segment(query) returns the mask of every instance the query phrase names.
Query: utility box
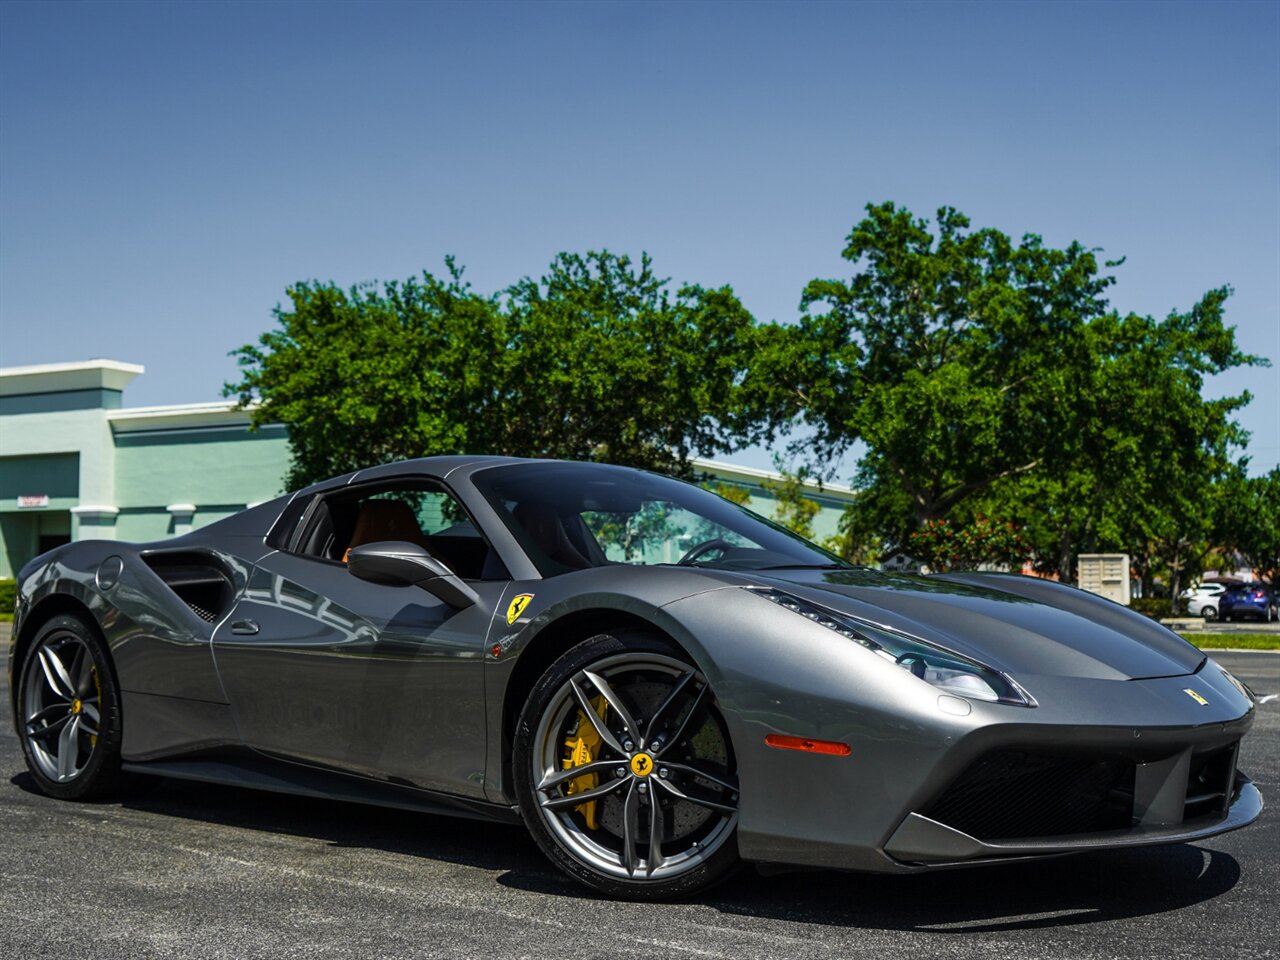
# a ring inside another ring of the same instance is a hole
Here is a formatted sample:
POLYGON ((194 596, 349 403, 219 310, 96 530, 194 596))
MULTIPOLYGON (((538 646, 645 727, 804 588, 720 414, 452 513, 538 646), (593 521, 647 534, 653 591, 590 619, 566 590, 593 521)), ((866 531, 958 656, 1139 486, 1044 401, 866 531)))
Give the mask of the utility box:
POLYGON ((1130 570, 1130 557, 1126 554, 1083 554, 1078 557, 1078 584, 1080 588, 1127 606, 1131 599, 1130 570))

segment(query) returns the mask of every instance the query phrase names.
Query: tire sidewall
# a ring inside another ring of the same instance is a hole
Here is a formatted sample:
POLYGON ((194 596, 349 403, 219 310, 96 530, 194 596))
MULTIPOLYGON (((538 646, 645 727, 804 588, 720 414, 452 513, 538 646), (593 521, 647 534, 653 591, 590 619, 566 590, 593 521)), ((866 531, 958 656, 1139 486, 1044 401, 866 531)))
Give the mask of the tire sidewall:
POLYGON ((737 845, 737 827, 711 857, 686 873, 661 881, 627 880, 599 872, 579 860, 563 847, 544 822, 538 810, 533 781, 534 738, 541 717, 568 678, 601 659, 623 653, 654 653, 678 659, 694 667, 688 656, 674 644, 655 634, 638 631, 621 631, 596 635, 571 648, 551 665, 533 687, 517 722, 512 751, 513 779, 521 814, 533 838, 545 855, 560 869, 578 881, 613 897, 644 901, 670 900, 699 893, 728 877, 740 864, 737 845))
POLYGON ((109 792, 119 779, 122 724, 119 692, 107 649, 98 631, 82 618, 72 614, 59 614, 41 625, 24 659, 16 699, 17 724, 20 743, 28 769, 42 792, 61 799, 92 799, 109 792), (60 782, 51 779, 42 772, 32 753, 24 719, 27 686, 32 680, 33 671, 40 671, 36 653, 52 635, 71 632, 86 645, 93 659, 101 689, 99 703, 100 720, 98 738, 86 767, 72 781, 60 782))

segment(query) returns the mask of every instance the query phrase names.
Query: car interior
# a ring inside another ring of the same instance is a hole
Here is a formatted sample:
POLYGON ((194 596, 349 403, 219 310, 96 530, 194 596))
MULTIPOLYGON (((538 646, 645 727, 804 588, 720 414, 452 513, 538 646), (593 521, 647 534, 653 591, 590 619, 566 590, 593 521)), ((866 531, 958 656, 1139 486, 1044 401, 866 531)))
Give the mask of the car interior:
POLYGON ((604 565, 608 562, 603 551, 580 516, 575 513, 562 514, 558 508, 549 502, 525 500, 518 503, 511 510, 513 518, 528 535, 534 546, 555 564, 568 570, 577 570, 604 565))
POLYGON ((407 488, 368 489, 326 497, 317 506, 296 552, 333 562, 345 562, 351 549, 369 543, 400 541, 417 544, 463 579, 478 580, 508 579, 509 575, 501 560, 454 499, 438 488, 422 486, 407 488), (431 533, 423 530, 422 515, 433 511, 423 509, 423 500, 432 500, 439 523, 431 533))

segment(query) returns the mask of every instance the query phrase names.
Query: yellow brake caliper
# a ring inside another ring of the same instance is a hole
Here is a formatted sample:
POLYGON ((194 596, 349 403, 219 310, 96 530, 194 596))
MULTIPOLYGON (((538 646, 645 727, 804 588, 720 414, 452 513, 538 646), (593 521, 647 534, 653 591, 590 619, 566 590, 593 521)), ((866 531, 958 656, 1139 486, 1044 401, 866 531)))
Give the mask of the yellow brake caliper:
MULTIPOLYGON (((568 769, 590 763, 598 756, 601 739, 594 726, 583 712, 579 709, 576 734, 565 741, 566 755, 562 762, 562 769, 568 769)), ((573 779, 568 785, 565 792, 566 796, 596 788, 599 782, 598 774, 592 773, 573 779)), ((588 829, 594 830, 598 828, 597 801, 590 800, 573 808, 583 815, 588 829)), ((590 701, 592 707, 603 722, 608 706, 604 696, 598 696, 590 701)))
MULTIPOLYGON (((101 725, 102 707, 101 687, 96 666, 91 668, 91 676, 95 687, 96 697, 99 713, 99 729, 101 725)), ((90 737, 91 748, 95 748, 99 736, 95 735, 90 737)))

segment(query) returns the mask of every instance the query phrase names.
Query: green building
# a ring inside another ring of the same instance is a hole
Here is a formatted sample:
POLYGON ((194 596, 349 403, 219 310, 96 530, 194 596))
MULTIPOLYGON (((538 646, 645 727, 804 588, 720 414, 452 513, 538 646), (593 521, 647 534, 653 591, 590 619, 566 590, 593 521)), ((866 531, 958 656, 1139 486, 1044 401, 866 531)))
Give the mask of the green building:
MULTIPOLYGON (((10 577, 33 556, 69 540, 97 538, 148 542, 187 532, 281 493, 289 458, 287 429, 275 424, 249 431, 249 415, 228 401, 134 408, 123 406, 123 391, 145 368, 104 358, 80 362, 0 368, 0 578, 10 577)), ((751 509, 771 517, 775 502, 762 483, 780 478, 772 472, 697 459, 698 470, 748 489, 751 509)), ((834 535, 840 514, 853 495, 846 487, 808 485, 804 494, 820 505, 813 524, 817 540, 834 535)))

